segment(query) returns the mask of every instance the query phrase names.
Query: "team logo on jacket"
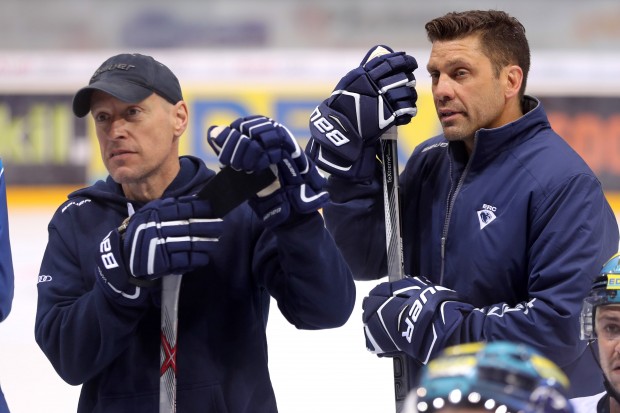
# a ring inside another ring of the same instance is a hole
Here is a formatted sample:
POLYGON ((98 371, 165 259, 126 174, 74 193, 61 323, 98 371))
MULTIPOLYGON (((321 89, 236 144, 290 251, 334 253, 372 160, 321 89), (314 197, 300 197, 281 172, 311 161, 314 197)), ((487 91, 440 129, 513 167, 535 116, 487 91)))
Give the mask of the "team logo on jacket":
POLYGON ((483 204, 482 209, 478 210, 477 214, 481 230, 496 219, 496 214, 497 208, 491 205, 483 204))
POLYGON ((52 277, 51 275, 47 275, 43 274, 38 276, 38 280, 37 283, 50 282, 52 281, 52 277))

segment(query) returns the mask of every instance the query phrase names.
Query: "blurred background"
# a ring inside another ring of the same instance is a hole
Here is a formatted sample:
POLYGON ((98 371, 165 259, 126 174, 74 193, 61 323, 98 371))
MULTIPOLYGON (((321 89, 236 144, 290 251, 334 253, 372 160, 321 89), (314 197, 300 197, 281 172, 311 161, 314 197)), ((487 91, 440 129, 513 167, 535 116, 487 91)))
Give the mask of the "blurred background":
MULTIPOLYGON (((620 211, 620 2, 616 0, 522 0, 518 2, 494 0, 391 1, 347 0, 264 0, 260 1, 156 0, 2 0, 0 7, 0 154, 5 166, 17 291, 12 314, 0 327, 0 382, 13 412, 74 412, 80 388, 61 381, 34 341, 37 272, 47 239, 46 226, 53 212, 70 191, 105 177, 89 116, 78 120, 71 112, 71 99, 76 90, 87 84, 92 73, 109 56, 127 51, 149 54, 170 67, 180 79, 190 111, 191 124, 183 140, 182 152, 199 156, 212 166, 217 164, 203 136, 210 125, 228 123, 240 116, 263 113, 287 125, 301 141, 307 138, 308 117, 314 107, 329 94, 341 76, 356 66, 371 46, 384 43, 396 50, 404 50, 418 59, 419 115, 399 132, 401 165, 418 142, 439 132, 425 66, 430 51, 423 25, 429 20, 450 11, 470 9, 503 9, 516 17, 525 25, 532 51, 532 67, 528 84, 529 93, 542 99, 553 126, 596 172, 614 209, 620 211)), ((270 361, 273 383, 282 413, 392 411, 391 363, 366 353, 361 326, 361 299, 374 283, 358 283, 358 304, 348 324, 339 329, 313 332, 298 331, 284 321, 274 304, 268 328, 270 361)))
POLYGON ((533 49, 569 50, 582 49, 608 51, 618 47, 620 7, 616 0, 522 0, 518 2, 495 0, 444 0, 433 2, 394 0, 387 2, 356 0, 280 0, 244 1, 182 0, 174 2, 159 0, 54 0, 3 0, 0 21, 0 47, 13 50, 44 50, 70 49, 81 50, 129 48, 212 48, 216 49, 241 48, 366 48, 382 37, 398 48, 426 48, 424 25, 428 20, 449 11, 473 8, 486 9, 503 9, 521 20, 527 29, 533 49))

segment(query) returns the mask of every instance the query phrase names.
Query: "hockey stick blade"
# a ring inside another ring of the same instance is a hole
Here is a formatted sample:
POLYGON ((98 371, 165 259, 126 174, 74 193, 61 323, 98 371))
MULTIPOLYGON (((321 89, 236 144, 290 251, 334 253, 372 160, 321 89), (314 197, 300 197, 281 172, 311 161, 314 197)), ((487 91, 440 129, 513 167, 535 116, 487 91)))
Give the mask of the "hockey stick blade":
POLYGON ((233 209, 254 195, 274 182, 277 178, 273 171, 269 168, 256 172, 250 173, 235 170, 229 167, 225 167, 205 184, 205 185, 198 193, 199 198, 210 201, 212 210, 215 216, 220 218, 224 216, 233 209))

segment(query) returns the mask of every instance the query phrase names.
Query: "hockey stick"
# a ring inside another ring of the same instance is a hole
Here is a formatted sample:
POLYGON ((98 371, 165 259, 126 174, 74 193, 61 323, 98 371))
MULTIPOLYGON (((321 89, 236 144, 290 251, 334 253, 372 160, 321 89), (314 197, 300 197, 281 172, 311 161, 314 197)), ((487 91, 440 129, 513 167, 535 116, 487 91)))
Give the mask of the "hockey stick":
MULTIPOLYGON (((381 155, 383 183, 385 221, 388 281, 392 282, 404 278, 402 242, 402 236, 400 220, 399 187, 399 175, 397 141, 397 127, 393 126, 381 136, 381 155)), ((407 360, 405 354, 400 354, 393 357, 393 371, 396 413, 400 413, 403 408, 404 401, 409 390, 409 376, 407 360)), ((382 46, 377 46, 367 59, 368 62, 373 58, 391 52, 382 46)))
MULTIPOLYGON (((179 296, 182 274, 174 274, 163 277, 162 284, 160 362, 160 384, 159 413, 176 413, 176 380, 177 376, 176 361, 178 322, 178 308, 179 296)), ((269 169, 249 174, 241 171, 236 171, 231 168, 224 168, 208 181, 198 194, 199 198, 210 201, 215 217, 224 217, 227 213, 258 192, 273 183, 276 178, 275 174, 269 169)))
MULTIPOLYGON (((390 282, 399 280, 404 277, 402 244, 402 236, 401 232, 398 178, 399 170, 398 165, 397 136, 396 125, 382 135, 381 146, 381 155, 383 167, 384 206, 385 214, 386 241, 388 272, 388 278, 390 282)), ((409 376, 407 360, 403 353, 393 357, 393 370, 396 410, 397 413, 402 412, 403 404, 409 390, 409 376)))

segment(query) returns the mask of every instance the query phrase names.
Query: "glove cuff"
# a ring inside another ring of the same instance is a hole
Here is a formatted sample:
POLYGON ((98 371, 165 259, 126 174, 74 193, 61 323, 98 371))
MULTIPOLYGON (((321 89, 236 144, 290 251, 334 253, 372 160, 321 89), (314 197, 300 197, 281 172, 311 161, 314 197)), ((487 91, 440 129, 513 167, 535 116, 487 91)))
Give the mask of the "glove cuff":
POLYGON ((290 204, 286 198, 286 195, 283 189, 279 189, 268 196, 262 197, 253 196, 248 202, 251 207, 265 226, 271 228, 281 225, 287 220, 291 212, 290 204))
POLYGON ((122 236, 118 230, 113 230, 103 239, 97 252, 95 272, 95 276, 97 280, 97 285, 104 291, 105 295, 113 301, 122 305, 131 306, 141 306, 148 302, 148 293, 143 286, 133 285, 130 281, 130 276, 126 269, 122 255, 122 236))
POLYGON ((320 168, 331 175, 343 178, 351 181, 362 182, 371 180, 374 176, 378 164, 377 159, 378 149, 379 151, 378 143, 363 147, 359 156, 354 162, 344 163, 342 158, 338 154, 325 147, 320 145, 315 139, 312 139, 306 148, 306 153, 316 164, 320 168))

